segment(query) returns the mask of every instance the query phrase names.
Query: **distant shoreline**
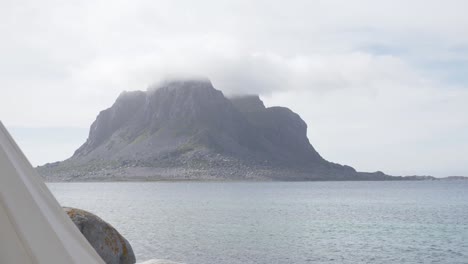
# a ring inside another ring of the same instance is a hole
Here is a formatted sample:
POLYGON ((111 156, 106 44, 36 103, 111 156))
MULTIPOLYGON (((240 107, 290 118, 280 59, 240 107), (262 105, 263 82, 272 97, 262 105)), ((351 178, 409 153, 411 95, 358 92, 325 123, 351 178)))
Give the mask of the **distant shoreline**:
POLYGON ((124 182, 128 183, 157 182, 166 182, 170 183, 185 182, 202 182, 237 183, 254 183, 258 182, 262 183, 267 182, 328 182, 382 182, 409 181, 416 182, 439 181, 467 181, 468 177, 464 176, 457 176, 457 178, 452 178, 448 177, 427 179, 409 179, 375 180, 299 180, 295 181, 275 180, 234 180, 219 179, 221 180, 209 179, 206 180, 202 179, 143 179, 137 180, 133 179, 109 180, 101 181, 103 180, 98 180, 58 181, 44 181, 47 183, 124 183, 124 182))

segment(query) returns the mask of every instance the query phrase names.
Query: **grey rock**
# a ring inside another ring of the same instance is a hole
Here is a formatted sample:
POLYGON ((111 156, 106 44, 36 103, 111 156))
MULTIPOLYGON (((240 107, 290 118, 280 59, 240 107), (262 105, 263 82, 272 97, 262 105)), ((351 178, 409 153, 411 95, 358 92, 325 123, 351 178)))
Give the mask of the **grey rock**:
POLYGON ((86 211, 74 208, 64 207, 65 211, 81 232, 96 251, 107 264, 134 264, 136 261, 134 253, 130 244, 121 234, 110 225, 97 216, 86 211))
POLYGON ((266 108, 264 104, 258 95, 237 95, 229 98, 230 100, 236 108, 240 111, 245 113, 254 112, 259 112, 265 110, 266 108))

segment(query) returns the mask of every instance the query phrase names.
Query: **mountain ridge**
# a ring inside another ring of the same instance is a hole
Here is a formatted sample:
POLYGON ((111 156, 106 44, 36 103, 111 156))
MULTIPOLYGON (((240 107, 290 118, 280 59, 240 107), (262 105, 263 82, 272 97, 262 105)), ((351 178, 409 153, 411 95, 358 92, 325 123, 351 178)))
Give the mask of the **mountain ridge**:
POLYGON ((91 126, 87 141, 67 160, 38 167, 38 171, 48 181, 166 180, 284 180, 288 181, 309 180, 385 180, 404 179, 401 177, 393 177, 380 172, 368 173, 358 172, 352 167, 327 161, 315 150, 307 137, 307 125, 298 114, 285 107, 265 107, 258 95, 242 95, 227 97, 219 90, 215 89, 209 80, 175 80, 166 82, 145 91, 122 92, 111 107, 100 112, 91 126))

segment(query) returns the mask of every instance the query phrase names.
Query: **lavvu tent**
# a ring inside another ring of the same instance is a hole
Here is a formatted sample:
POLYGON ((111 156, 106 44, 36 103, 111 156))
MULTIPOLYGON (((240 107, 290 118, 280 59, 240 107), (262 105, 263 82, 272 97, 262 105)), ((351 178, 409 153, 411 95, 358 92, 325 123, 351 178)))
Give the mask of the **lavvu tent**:
POLYGON ((42 180, 16 144, 0 121, 0 264, 79 264, 104 264, 104 262, 68 217, 42 180))

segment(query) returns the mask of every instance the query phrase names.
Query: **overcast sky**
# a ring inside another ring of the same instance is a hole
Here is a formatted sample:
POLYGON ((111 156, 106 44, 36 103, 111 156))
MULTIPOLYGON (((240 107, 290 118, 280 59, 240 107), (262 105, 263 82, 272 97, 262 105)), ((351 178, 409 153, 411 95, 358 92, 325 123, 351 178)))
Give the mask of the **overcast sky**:
POLYGON ((212 0, 122 1, 50 1, 0 0, 0 116, 34 165, 66 159, 87 137, 88 129, 100 110, 109 107, 122 90, 144 90, 153 83, 167 76, 207 76, 217 88, 227 93, 259 93, 267 106, 279 105, 288 107, 299 114, 309 125, 308 135, 315 148, 328 160, 352 166, 361 171, 381 171, 396 175, 428 174, 437 176, 454 175, 468 175, 468 8, 468 0, 379 0, 235 1, 212 0))

